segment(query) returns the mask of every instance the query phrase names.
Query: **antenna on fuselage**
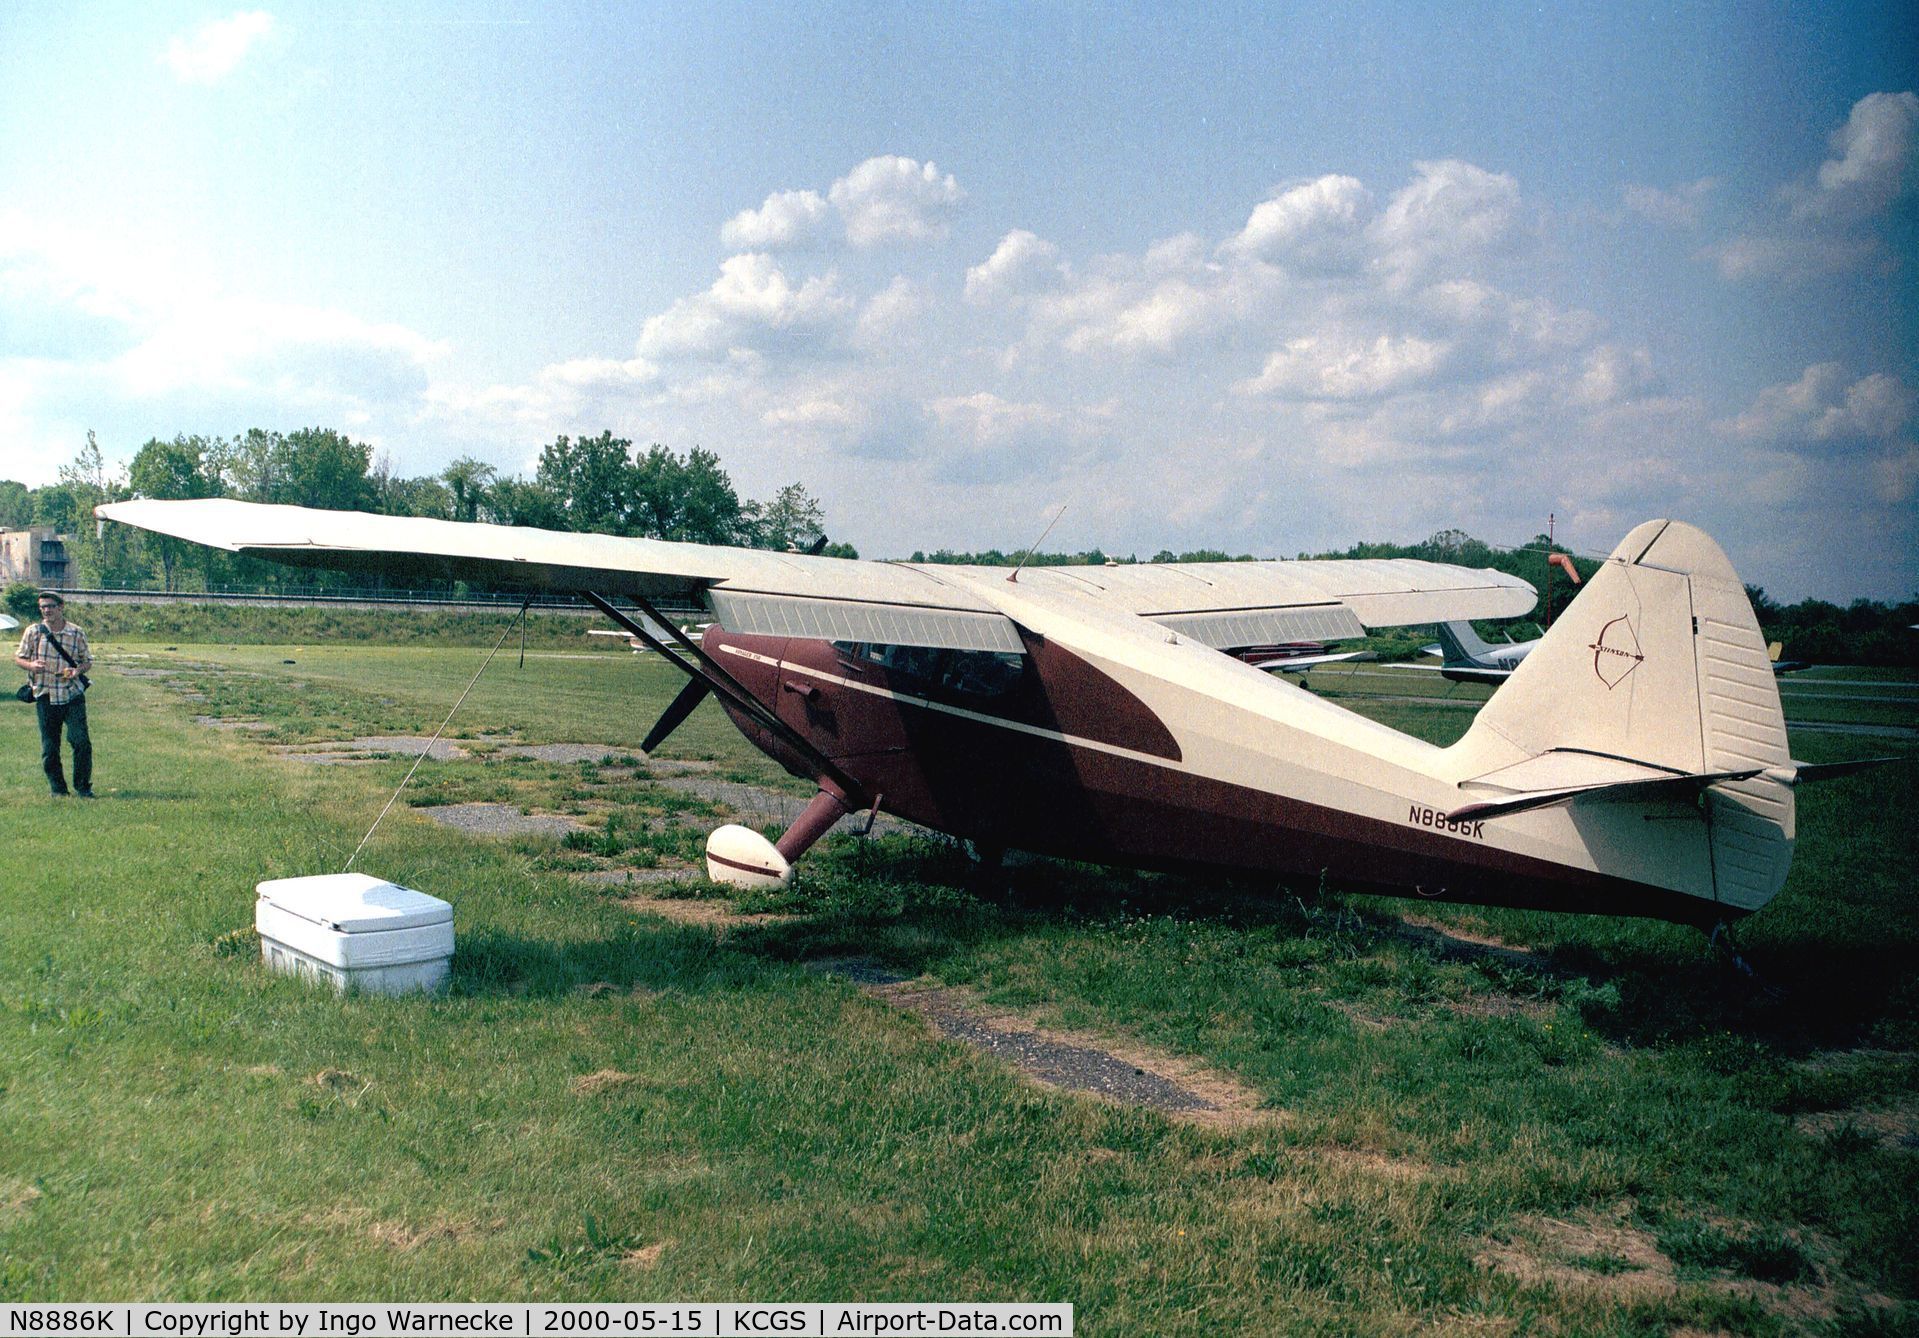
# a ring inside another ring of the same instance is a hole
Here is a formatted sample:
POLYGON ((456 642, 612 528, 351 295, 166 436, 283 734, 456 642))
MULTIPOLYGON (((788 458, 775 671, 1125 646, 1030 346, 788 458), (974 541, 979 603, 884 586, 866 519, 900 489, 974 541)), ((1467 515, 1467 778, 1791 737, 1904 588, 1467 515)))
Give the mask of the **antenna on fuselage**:
POLYGON ((1063 504, 1045 528, 1037 540, 1028 548, 1015 565, 1014 569, 1007 579, 1009 583, 1017 583, 1017 577, 1024 564, 1034 553, 1063 515, 1067 505, 1063 504))

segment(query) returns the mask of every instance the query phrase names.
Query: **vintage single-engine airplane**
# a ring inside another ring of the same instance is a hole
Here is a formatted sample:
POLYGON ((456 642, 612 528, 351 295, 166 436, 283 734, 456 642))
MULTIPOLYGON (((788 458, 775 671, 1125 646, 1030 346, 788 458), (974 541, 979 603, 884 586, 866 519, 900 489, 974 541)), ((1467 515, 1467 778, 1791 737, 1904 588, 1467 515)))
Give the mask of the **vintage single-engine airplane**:
POLYGON ((1531 586, 1503 573, 1409 560, 1156 564, 1015 570, 860 561, 605 536, 210 500, 110 503, 100 517, 282 563, 583 593, 621 628, 661 650, 690 680, 644 743, 649 752, 710 693, 751 741, 819 792, 778 841, 730 824, 708 837, 708 876, 745 885, 785 881, 802 852, 849 813, 881 810, 977 844, 1133 867, 1185 867, 1336 882, 1348 888, 1462 901, 1661 918, 1710 926, 1761 908, 1783 885, 1794 844, 1794 784, 1851 768, 1802 766, 1790 758, 1778 690, 1746 592, 1719 546, 1691 525, 1656 519, 1634 529, 1453 746, 1437 747, 1362 717, 1221 652, 1232 647, 1357 637, 1368 627, 1519 617, 1537 600, 1531 586), (716 620, 697 643, 657 613, 653 599, 702 599, 716 620))

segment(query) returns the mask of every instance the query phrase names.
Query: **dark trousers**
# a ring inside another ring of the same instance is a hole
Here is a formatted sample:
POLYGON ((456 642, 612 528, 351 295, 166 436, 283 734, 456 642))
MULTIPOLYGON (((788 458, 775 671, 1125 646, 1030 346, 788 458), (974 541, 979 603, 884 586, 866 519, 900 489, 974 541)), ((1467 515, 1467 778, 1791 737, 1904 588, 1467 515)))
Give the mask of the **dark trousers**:
POLYGON ((35 700, 42 743, 43 768, 54 793, 67 793, 67 782, 63 772, 60 749, 63 725, 73 753, 73 787, 83 793, 91 790, 92 752, 84 697, 77 697, 64 704, 56 705, 43 697, 35 700))

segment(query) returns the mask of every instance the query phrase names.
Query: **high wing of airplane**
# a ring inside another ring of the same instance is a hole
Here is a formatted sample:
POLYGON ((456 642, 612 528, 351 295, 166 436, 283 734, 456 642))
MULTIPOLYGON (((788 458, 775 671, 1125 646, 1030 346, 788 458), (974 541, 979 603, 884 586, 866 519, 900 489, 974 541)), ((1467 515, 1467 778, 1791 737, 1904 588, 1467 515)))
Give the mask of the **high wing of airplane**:
POLYGON ((0 614, 0 632, 10 631, 17 629, 20 625, 17 619, 9 615, 4 614, 0 614))
POLYGON ((1437 625, 1438 644, 1423 650, 1441 655, 1442 664, 1396 663, 1388 667, 1439 673, 1452 682, 1503 683, 1539 643, 1538 639, 1500 644, 1487 643, 1476 634, 1469 620, 1448 620, 1437 625))
POLYGON ((1408 560, 1190 564, 1017 570, 870 562, 216 501, 110 503, 98 515, 176 537, 283 562, 581 591, 629 633, 651 636, 611 599, 622 595, 660 622, 653 597, 698 597, 716 616, 704 637, 657 640, 689 682, 643 745, 650 752, 709 692, 750 740, 818 792, 777 843, 743 827, 722 826, 708 838, 708 876, 746 885, 786 881, 798 857, 846 813, 882 810, 994 850, 1013 848, 1117 865, 1225 870, 1453 900, 1656 917, 1709 925, 1762 907, 1784 882, 1794 839, 1793 785, 1824 773, 1791 760, 1776 686, 1745 590, 1720 548, 1694 527, 1659 519, 1636 527, 1457 743, 1444 749, 1378 724, 1220 652, 1223 648, 1350 637, 1367 627, 1523 616, 1537 594, 1514 576, 1408 560))

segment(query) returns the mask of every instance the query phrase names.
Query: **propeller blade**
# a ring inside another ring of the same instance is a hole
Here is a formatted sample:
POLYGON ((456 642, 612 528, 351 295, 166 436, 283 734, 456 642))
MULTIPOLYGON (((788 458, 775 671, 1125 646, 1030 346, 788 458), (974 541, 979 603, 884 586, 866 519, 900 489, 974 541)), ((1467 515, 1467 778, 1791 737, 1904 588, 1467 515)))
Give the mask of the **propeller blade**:
POLYGON ((712 690, 704 680, 696 678, 689 680, 652 728, 641 744, 641 751, 649 755, 681 724, 712 690))

